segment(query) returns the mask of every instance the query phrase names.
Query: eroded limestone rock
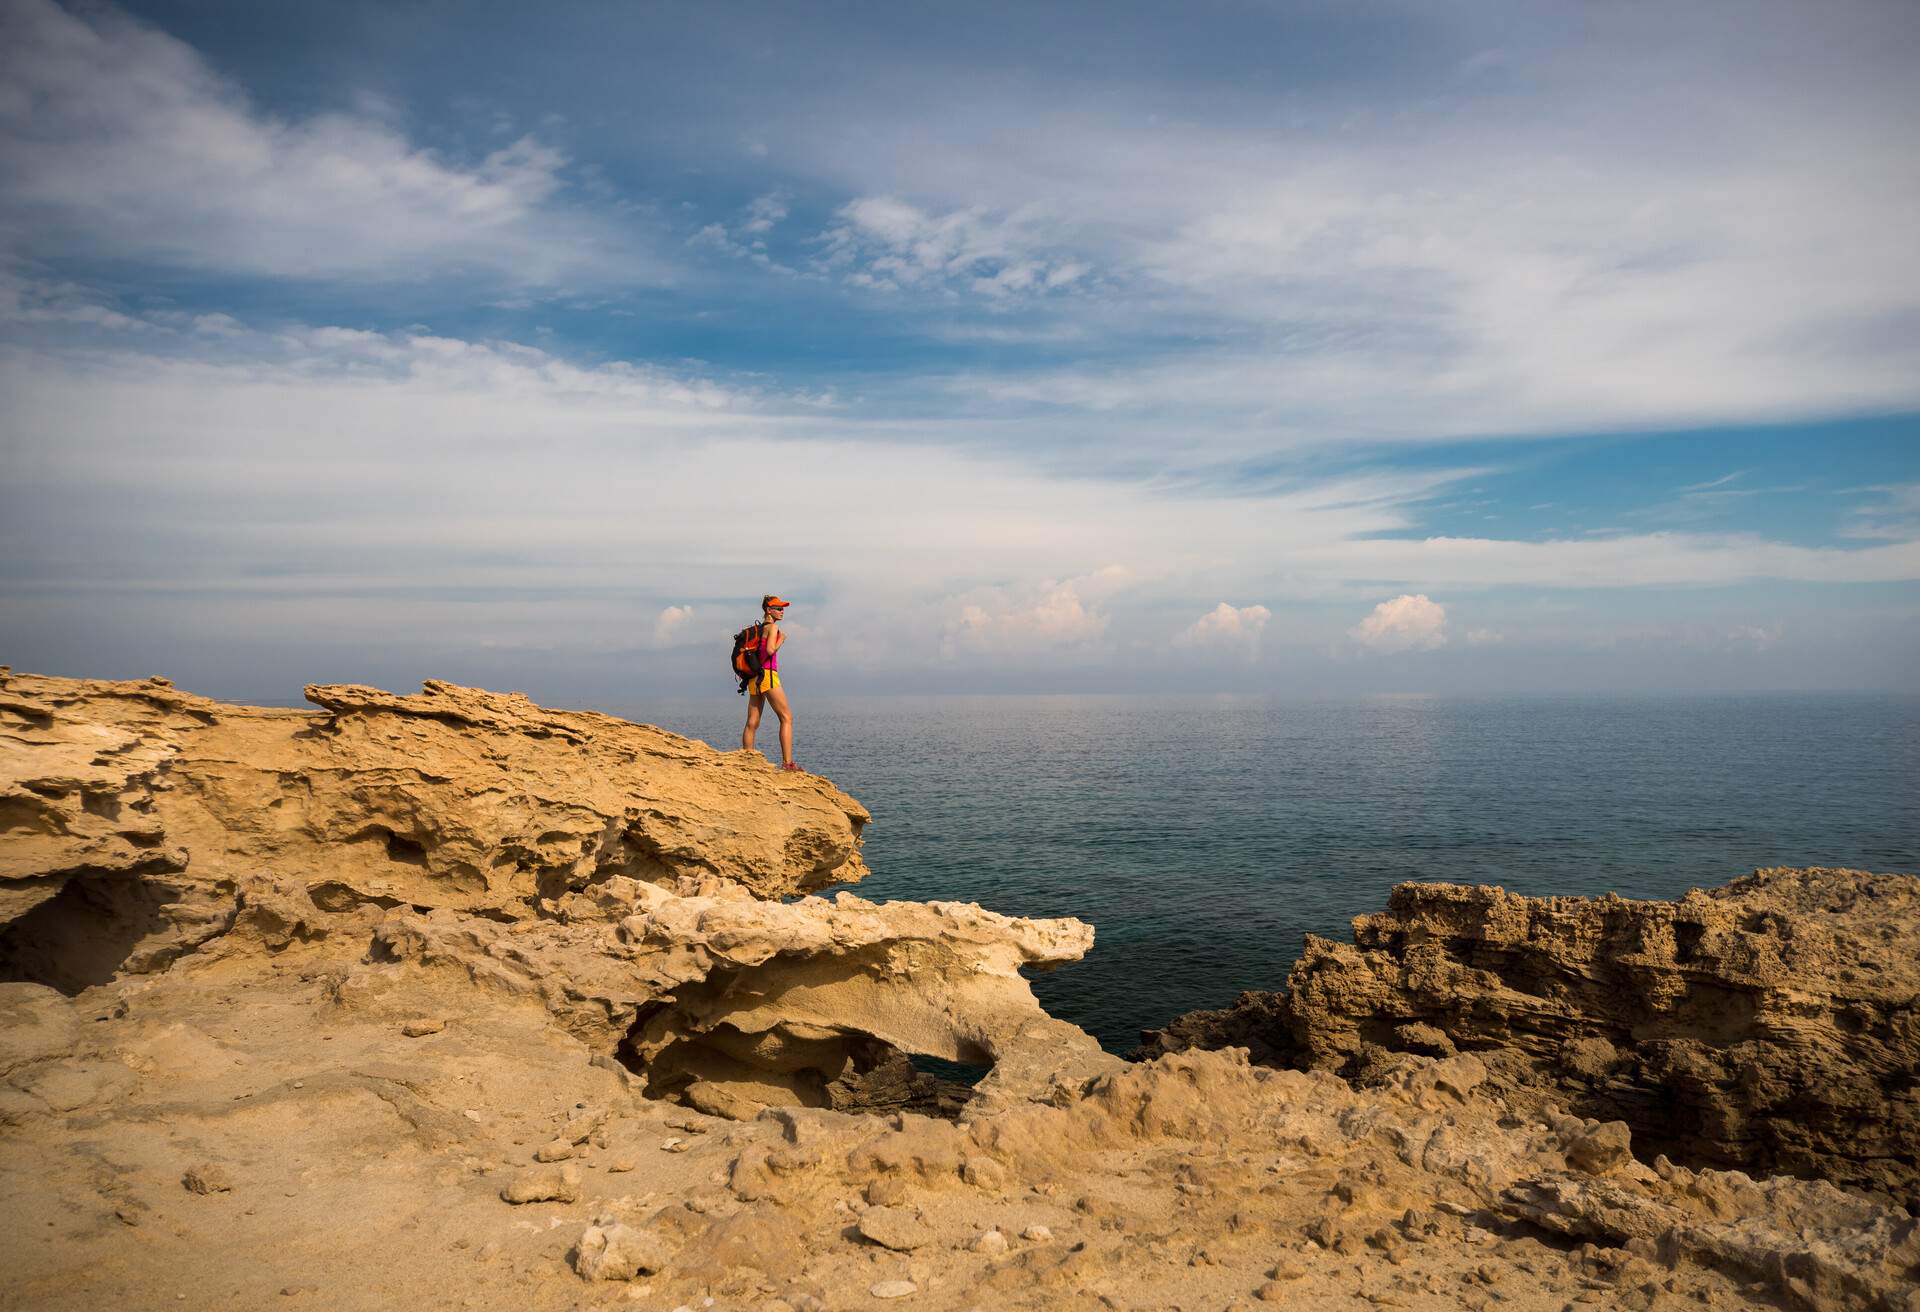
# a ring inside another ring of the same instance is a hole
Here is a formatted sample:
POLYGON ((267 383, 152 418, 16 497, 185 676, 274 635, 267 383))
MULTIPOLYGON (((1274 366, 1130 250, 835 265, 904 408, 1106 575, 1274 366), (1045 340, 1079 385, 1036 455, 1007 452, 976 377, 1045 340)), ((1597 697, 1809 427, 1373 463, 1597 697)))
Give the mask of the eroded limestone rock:
POLYGON ((1055 1078, 1079 1078, 1112 1064, 1087 1034, 1044 1015, 1018 971, 1078 959, 1092 943, 1085 924, 1000 917, 971 906, 776 900, 860 877, 864 808, 819 777, 776 772, 757 754, 724 753, 655 728, 434 681, 413 697, 342 684, 307 688, 319 712, 231 706, 177 691, 163 680, 114 684, 3 673, 0 688, 0 822, 8 826, 0 888, 21 913, 0 927, 0 976, 48 983, 69 992, 176 964, 250 963, 299 949, 330 961, 341 1005, 395 1012, 394 1023, 414 1038, 439 1033, 462 999, 506 995, 535 1001, 602 1057, 634 1066, 650 1093, 738 1119, 771 1105, 954 1109, 954 1092, 907 1066, 906 1052, 998 1066, 982 1097, 1043 1096, 1055 1078))
POLYGON ((667 1264, 670 1256, 667 1246, 658 1235, 628 1226, 609 1217, 596 1222, 583 1232, 574 1253, 574 1267, 581 1277, 588 1280, 631 1280, 642 1274, 658 1271, 667 1264))
POLYGON ((1493 1085, 1519 1111, 1538 1115, 1560 1105, 1588 1117, 1626 1122, 1640 1151, 1700 1165, 1818 1177, 1920 1206, 1920 957, 1920 878, 1853 871, 1769 869, 1672 902, 1570 897, 1531 899, 1493 889, 1410 883, 1395 889, 1386 911, 1356 918, 1352 946, 1310 936, 1283 993, 1248 993, 1224 1011, 1191 1013, 1148 1038, 1147 1052, 1240 1045, 1270 1064, 1336 1070, 1363 1080, 1391 1067, 1397 1053, 1437 1051, 1435 1035, 1485 1060, 1493 1085))
POLYGON ((780 904, 741 897, 682 897, 635 879, 615 877, 553 903, 550 918, 503 924, 447 912, 392 911, 374 930, 375 968, 358 968, 342 990, 349 995, 391 987, 385 967, 413 964, 490 990, 540 999, 577 1037, 604 1052, 620 1051, 645 1077, 647 1092, 734 1119, 749 1118, 765 1106, 859 1106, 862 1083, 891 1068, 898 1082, 901 1051, 996 1067, 978 1092, 988 1098, 1037 1096, 1057 1079, 1088 1075, 1113 1063, 1082 1030, 1045 1016, 1018 970, 1075 960, 1091 946, 1092 930, 1078 921, 1013 919, 964 904, 871 903, 847 893, 780 904))
POLYGON ((334 914, 359 906, 445 908, 510 920, 535 917, 538 902, 619 874, 685 892, 733 888, 761 897, 781 897, 863 877, 859 840, 868 812, 818 776, 778 774, 757 754, 725 753, 659 729, 593 713, 546 710, 525 698, 431 681, 414 697, 337 684, 307 688, 320 712, 230 705, 180 692, 160 678, 136 683, 63 679, 7 672, 0 680, 0 922, 12 922, 0 943, 0 964, 72 991, 125 971, 156 970, 220 929, 233 914, 239 880, 269 871, 305 905, 334 914))

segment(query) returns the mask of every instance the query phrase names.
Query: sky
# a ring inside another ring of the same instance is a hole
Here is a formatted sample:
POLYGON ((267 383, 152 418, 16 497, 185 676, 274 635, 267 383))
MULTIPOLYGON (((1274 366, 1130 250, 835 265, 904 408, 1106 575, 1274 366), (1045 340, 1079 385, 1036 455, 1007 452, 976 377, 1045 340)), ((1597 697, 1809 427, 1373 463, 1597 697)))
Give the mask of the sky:
POLYGON ((1815 689, 1920 692, 1920 6, 1889 3, 1396 3, 1385 0, 1078 5, 660 4, 0 2, 0 663, 102 678, 160 674, 212 695, 288 703, 309 680, 410 687, 426 676, 524 690, 551 703, 629 707, 656 696, 730 691, 721 651, 769 590, 792 600, 783 665, 793 692, 1693 693, 1815 689))

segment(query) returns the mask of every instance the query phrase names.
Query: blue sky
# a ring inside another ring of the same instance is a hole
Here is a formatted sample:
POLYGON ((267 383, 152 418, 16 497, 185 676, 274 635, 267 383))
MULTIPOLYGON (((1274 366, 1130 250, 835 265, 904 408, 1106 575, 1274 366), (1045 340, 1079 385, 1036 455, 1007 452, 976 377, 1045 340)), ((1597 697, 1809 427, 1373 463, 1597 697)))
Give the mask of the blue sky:
POLYGON ((718 647, 768 588, 793 596, 795 686, 832 690, 1694 691, 1787 688, 1915 689, 1920 657, 1920 205, 1920 12, 1908 3, 1650 5, 1334 3, 1071 6, 59 3, 0 0, 0 513, 0 661, 62 673, 168 675, 216 694, 285 699, 302 680, 458 678, 598 704, 711 686, 718 647))

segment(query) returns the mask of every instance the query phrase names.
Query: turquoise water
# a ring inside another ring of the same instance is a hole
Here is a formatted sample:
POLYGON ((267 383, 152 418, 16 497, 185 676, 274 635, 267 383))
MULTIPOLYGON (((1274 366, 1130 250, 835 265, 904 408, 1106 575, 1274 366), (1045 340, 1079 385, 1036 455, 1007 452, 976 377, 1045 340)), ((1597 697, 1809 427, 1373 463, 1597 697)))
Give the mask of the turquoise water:
MULTIPOLYGON (((1047 1009, 1092 1031, 1114 1052, 1133 1047, 1140 1031, 1194 1007, 1225 1005, 1240 989, 1280 985, 1306 931, 1345 938, 1350 917, 1382 906, 1392 884, 1411 879, 1496 883, 1518 892, 1671 897, 1767 865, 1845 865, 1881 871, 1920 871, 1920 696, 1770 696, 1578 699, 1397 697, 1304 701, 1235 697, 808 698, 795 691, 800 761, 861 799, 876 815, 865 850, 875 873, 858 891, 872 899, 968 900, 1011 915, 1080 917, 1098 928, 1090 957, 1035 979, 1047 1009)), ((723 696, 712 701, 616 710, 728 747, 737 744, 743 702, 723 696)), ((758 745, 776 752, 770 715, 758 745)))

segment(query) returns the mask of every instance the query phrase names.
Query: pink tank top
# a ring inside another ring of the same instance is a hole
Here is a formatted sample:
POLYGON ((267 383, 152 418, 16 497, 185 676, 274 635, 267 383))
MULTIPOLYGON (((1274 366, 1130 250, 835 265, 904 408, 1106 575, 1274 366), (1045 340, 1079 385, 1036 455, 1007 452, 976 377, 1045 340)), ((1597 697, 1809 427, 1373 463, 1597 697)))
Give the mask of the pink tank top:
MULTIPOLYGON (((778 650, 766 650, 762 666, 763 670, 779 671, 778 650)), ((763 638, 766 633, 763 629, 763 638)))

